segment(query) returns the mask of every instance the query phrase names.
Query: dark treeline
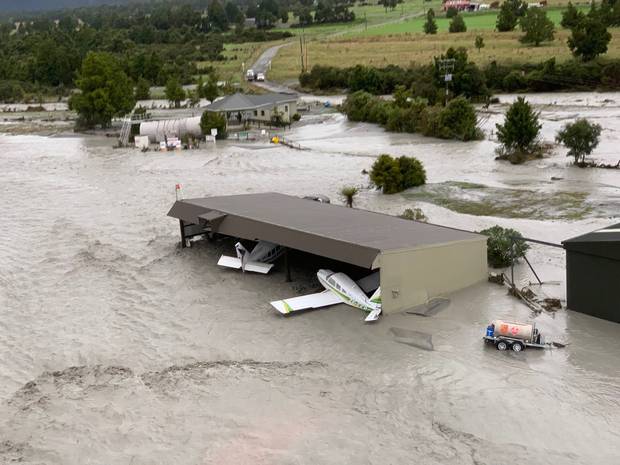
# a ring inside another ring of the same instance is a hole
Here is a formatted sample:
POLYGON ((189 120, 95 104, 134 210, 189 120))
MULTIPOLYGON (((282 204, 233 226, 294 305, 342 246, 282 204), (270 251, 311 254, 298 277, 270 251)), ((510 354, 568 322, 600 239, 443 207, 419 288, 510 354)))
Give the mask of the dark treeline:
MULTIPOLYGON (((172 3, 134 4, 123 6, 109 6, 14 16, 0 23, 0 101, 17 101, 23 99, 25 94, 46 94, 54 92, 62 96, 75 85, 76 73, 87 53, 91 51, 111 53, 117 58, 126 74, 135 82, 145 80, 151 85, 164 85, 172 76, 184 84, 193 82, 198 71, 196 62, 223 60, 224 43, 273 40, 291 36, 288 32, 249 28, 245 26, 246 14, 253 13, 262 17, 265 23, 277 19, 271 15, 263 14, 253 1, 235 3, 212 0, 180 4, 172 3)), ((263 5, 276 0, 267 0, 263 5)), ((208 74, 209 69, 202 72, 208 74)))
MULTIPOLYGON (((557 63, 554 58, 538 64, 500 64, 494 61, 482 67, 467 61, 465 49, 447 51, 447 56, 461 55, 465 60, 458 61, 449 84, 450 95, 463 95, 475 101, 483 101, 494 92, 541 92, 575 90, 620 90, 620 60, 609 59, 584 62, 573 60, 557 63)), ((394 65, 378 68, 359 65, 354 67, 342 68, 315 65, 311 71, 300 75, 300 83, 304 88, 323 91, 327 90, 346 89, 352 92, 361 90, 377 95, 392 94, 398 85, 411 90, 414 96, 424 98, 433 104, 442 100, 445 94, 445 81, 436 59, 434 64, 424 65, 413 65, 406 68, 394 65)))

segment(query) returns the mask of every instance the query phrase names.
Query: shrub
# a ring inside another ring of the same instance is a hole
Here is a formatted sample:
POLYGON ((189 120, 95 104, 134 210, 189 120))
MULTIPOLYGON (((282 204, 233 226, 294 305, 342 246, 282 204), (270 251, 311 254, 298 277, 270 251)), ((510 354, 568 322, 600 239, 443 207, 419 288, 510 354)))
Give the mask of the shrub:
POLYGON ((396 159, 387 154, 381 154, 374 163, 371 169, 370 176, 371 181, 386 194, 391 194, 400 192, 406 189, 424 184, 426 180, 426 176, 425 171, 421 162, 415 158, 402 156, 396 159))
POLYGON ((449 28, 449 32, 452 33, 457 33, 466 32, 467 28, 464 20, 462 15, 461 14, 457 14, 457 15, 453 17, 451 22, 450 23, 449 28))
POLYGON ((502 86, 504 90, 511 91, 524 90, 527 86, 527 81, 522 71, 517 70, 513 70, 503 78, 502 82, 502 86))
POLYGON ((523 97, 519 97, 510 107, 507 112, 505 117, 504 124, 496 124, 497 136, 505 155, 509 157, 513 154, 523 153, 521 154, 533 153, 539 147, 538 140, 539 133, 542 126, 538 120, 538 115, 531 106, 523 97))
POLYGON ((465 141, 481 139, 482 135, 477 125, 477 119, 475 110, 472 104, 463 97, 457 97, 449 102, 447 106, 440 111, 439 118, 440 129, 437 136, 442 138, 451 139, 455 139, 465 141))
POLYGON ((405 219, 415 221, 423 222, 427 222, 428 219, 420 208, 416 208, 412 209, 407 208, 403 212, 399 217, 405 219))
POLYGON ((566 156, 572 156, 576 165, 585 163, 585 157, 591 154, 594 149, 598 146, 602 127, 600 125, 591 123, 586 118, 581 118, 572 123, 568 123, 558 133, 556 137, 556 141, 565 145, 569 150, 566 156))
POLYGON ((218 132, 216 139, 224 139, 227 137, 226 124, 226 119, 224 115, 215 112, 205 111, 202 115, 200 125, 202 132, 207 135, 211 134, 211 129, 215 128, 218 132))
POLYGON ((292 115, 292 121, 294 122, 296 122, 300 121, 301 117, 302 116, 298 113, 296 113, 292 115))
POLYGON ((449 7, 446 12, 446 18, 450 19, 453 18, 459 14, 458 10, 454 7, 449 7))
POLYGON ((352 208, 353 206, 353 201, 355 196, 359 193, 359 189, 357 187, 353 186, 345 186, 341 189, 340 193, 343 198, 344 198, 347 205, 347 207, 352 208))
POLYGON ((519 258, 524 257, 529 246, 525 241, 519 238, 523 237, 519 232, 513 229, 504 228, 497 225, 480 231, 480 234, 488 236, 487 243, 487 257, 489 265, 495 268, 501 268, 510 266, 515 261, 519 258), (514 248, 511 253, 511 245, 514 244, 514 248))

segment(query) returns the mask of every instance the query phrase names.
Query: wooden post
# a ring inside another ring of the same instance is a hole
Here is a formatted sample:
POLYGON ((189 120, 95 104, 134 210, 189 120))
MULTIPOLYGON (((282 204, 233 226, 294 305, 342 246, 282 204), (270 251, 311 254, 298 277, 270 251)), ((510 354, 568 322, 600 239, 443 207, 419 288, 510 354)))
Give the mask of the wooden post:
POLYGON ((184 221, 180 219, 179 222, 180 226, 181 240, 181 248, 186 248, 185 232, 184 230, 185 224, 184 226, 184 221))
POLYGON ((286 250, 284 254, 285 267, 286 271, 286 282, 292 282, 290 267, 289 258, 289 250, 287 247, 286 250))

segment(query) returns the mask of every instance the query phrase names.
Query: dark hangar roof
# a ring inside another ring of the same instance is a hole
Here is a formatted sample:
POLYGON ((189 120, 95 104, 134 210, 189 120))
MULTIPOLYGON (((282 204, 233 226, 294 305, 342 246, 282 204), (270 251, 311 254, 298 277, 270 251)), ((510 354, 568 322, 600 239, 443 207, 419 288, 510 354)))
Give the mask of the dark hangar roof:
POLYGON ((394 216, 318 202, 278 193, 261 193, 179 200, 175 203, 167 215, 195 224, 207 220, 214 232, 245 239, 270 241, 284 246, 368 268, 372 267, 377 256, 383 252, 420 248, 462 241, 479 241, 486 240, 485 236, 450 228, 402 219, 394 216))
POLYGON ((603 228, 566 240, 562 242, 566 250, 588 254, 616 260, 620 260, 620 223, 603 228))

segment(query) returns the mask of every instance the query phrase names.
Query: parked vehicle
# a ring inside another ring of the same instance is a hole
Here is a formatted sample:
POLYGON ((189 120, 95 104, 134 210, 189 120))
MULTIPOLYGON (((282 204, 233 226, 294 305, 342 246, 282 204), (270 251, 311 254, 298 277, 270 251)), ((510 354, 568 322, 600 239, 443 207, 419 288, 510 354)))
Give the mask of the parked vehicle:
POLYGON ((256 81, 265 81, 265 77, 264 73, 257 73, 256 76, 256 81))
POLYGON ((487 326, 485 335, 483 338, 486 343, 493 343, 499 351, 503 351, 510 348, 515 352, 520 352, 527 347, 542 348, 546 347, 544 338, 534 324, 526 324, 510 322, 506 322, 501 320, 494 320, 487 326))
POLYGON ((246 73, 246 77, 247 81, 252 81, 256 79, 256 74, 252 69, 248 69, 246 73))

